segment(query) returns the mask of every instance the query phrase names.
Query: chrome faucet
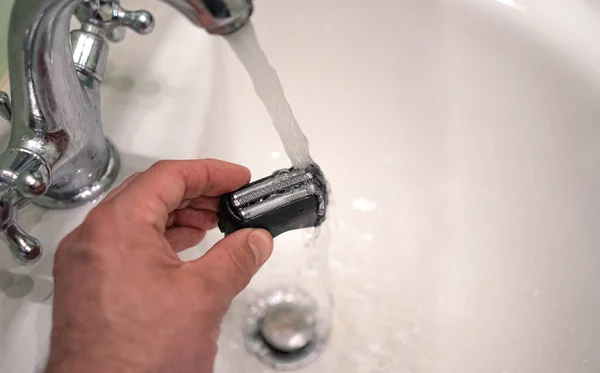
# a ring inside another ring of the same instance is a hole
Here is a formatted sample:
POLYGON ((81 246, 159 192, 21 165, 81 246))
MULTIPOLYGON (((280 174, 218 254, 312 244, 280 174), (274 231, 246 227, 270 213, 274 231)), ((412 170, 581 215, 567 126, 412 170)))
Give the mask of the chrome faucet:
MULTIPOLYGON (((9 29, 9 62, 11 98, 4 92, 0 92, 0 115, 11 123, 11 135, 8 149, 0 155, 0 230, 16 261, 23 265, 33 264, 41 257, 42 249, 40 242, 25 232, 18 224, 17 217, 19 209, 32 202, 43 207, 60 209, 75 207, 97 199, 110 188, 117 176, 120 164, 118 152, 104 136, 100 114, 100 88, 109 49, 106 39, 115 42, 123 40, 126 27, 140 34, 149 34, 154 28, 154 18, 147 11, 128 11, 121 7, 119 0, 17 0, 13 7, 9 29), (69 33, 71 16, 76 16, 82 25, 69 33)), ((178 10, 191 21, 212 34, 223 35, 236 31, 248 22, 253 10, 252 0, 163 0, 178 10)))

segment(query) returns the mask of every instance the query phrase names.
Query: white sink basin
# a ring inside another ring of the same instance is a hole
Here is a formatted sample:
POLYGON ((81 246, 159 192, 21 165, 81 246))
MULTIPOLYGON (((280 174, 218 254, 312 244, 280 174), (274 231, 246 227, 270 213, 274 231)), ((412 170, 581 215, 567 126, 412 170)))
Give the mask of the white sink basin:
MULTIPOLYGON (((330 249, 335 304, 333 337, 325 354, 302 372, 432 372, 598 372, 600 368, 600 296, 596 287, 600 280, 600 196, 600 43, 600 13, 587 1, 528 0, 372 0, 368 2, 356 0, 258 1, 254 23, 265 52, 278 72, 299 121, 310 140, 314 159, 322 166, 334 190, 330 249)), ((128 0, 127 7, 143 6, 153 10, 158 22, 154 34, 144 37, 130 34, 122 45, 113 46, 102 102, 106 132, 120 149, 124 149, 122 178, 149 165, 156 159, 212 157, 246 164, 257 178, 288 165, 283 149, 245 71, 222 39, 205 35, 164 4, 128 0)), ((0 251, 0 372, 33 372, 44 364, 50 327, 52 254, 61 238, 81 221, 91 206, 59 212, 26 211, 30 230, 46 247, 44 260, 32 268, 17 268, 6 251, 0 251)), ((229 332, 223 336, 216 373, 270 371, 233 340, 229 332)), ((202 245, 185 253, 184 257, 197 257, 221 236, 213 231, 202 245)))

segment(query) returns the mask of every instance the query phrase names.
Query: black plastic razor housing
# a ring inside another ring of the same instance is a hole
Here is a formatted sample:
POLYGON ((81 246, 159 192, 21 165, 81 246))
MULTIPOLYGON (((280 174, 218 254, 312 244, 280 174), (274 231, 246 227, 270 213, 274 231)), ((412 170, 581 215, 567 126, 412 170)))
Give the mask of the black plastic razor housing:
POLYGON ((221 198, 218 216, 220 230, 227 235, 244 228, 261 228, 267 230, 274 237, 291 230, 319 226, 325 219, 327 203, 327 184, 320 169, 316 166, 311 166, 305 169, 289 169, 277 171, 272 175, 253 182, 234 192, 225 195, 221 198))

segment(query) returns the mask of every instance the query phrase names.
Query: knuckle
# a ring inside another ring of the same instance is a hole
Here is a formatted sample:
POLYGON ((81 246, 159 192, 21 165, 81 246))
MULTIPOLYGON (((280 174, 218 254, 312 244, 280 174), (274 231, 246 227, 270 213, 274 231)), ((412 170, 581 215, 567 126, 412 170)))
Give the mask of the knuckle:
POLYGON ((168 178, 175 180, 181 179, 181 175, 185 169, 181 165, 186 161, 170 160, 159 160, 152 165, 146 172, 154 173, 156 176, 161 175, 161 177, 168 178))
POLYGON ((56 251, 54 263, 54 273, 76 266, 87 268, 89 270, 94 268, 98 269, 102 269, 110 267, 115 258, 115 251, 111 244, 108 240, 106 235, 97 228, 84 223, 61 242, 56 251))
POLYGON ((154 169, 163 170, 171 168, 175 166, 176 165, 176 161, 168 160, 160 160, 156 162, 150 167, 150 169, 154 169))
POLYGON ((109 255, 112 250, 106 250, 110 246, 114 246, 115 240, 113 239, 116 231, 115 226, 115 207, 112 203, 106 205, 98 206, 91 211, 79 227, 70 235, 66 237, 62 244, 71 255, 80 255, 84 257, 91 255, 100 259, 109 255))

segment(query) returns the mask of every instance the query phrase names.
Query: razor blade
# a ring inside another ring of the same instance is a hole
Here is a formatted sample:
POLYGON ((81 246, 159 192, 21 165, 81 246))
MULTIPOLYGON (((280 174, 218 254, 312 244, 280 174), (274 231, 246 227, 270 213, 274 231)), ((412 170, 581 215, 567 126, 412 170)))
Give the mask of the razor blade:
POLYGON ((234 192, 225 195, 221 198, 219 213, 219 229, 227 235, 244 228, 261 228, 270 232, 273 237, 290 230, 319 226, 325 219, 328 201, 327 196, 327 183, 319 167, 315 165, 302 169, 291 168, 276 171, 270 176, 251 183, 234 192))

